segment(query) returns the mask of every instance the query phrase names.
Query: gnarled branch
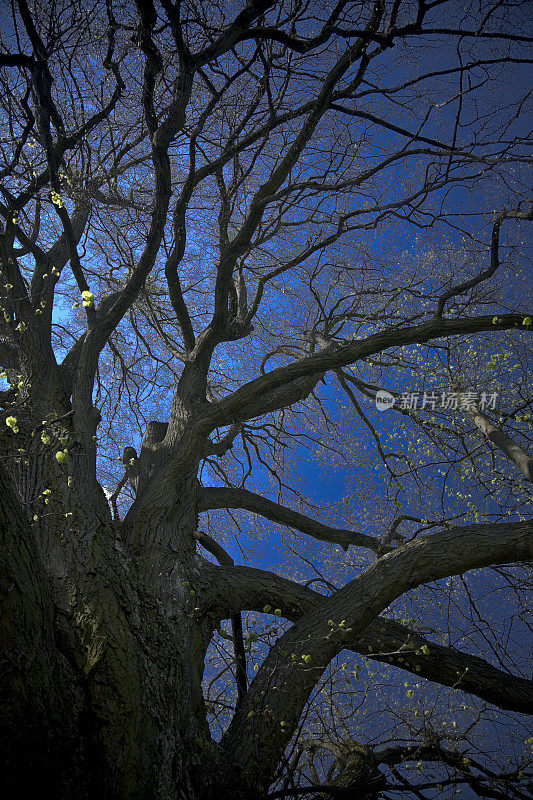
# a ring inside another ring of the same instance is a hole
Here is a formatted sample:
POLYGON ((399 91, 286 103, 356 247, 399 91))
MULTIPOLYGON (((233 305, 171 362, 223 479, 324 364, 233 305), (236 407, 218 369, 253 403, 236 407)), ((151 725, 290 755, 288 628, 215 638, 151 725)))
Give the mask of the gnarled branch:
MULTIPOLYGON (((507 673, 493 666, 482 658, 458 650, 452 647, 434 643, 423 635, 396 621, 379 616, 357 635, 347 634, 343 643, 346 648, 369 658, 407 671, 433 682, 468 692, 500 708, 524 713, 533 714, 533 681, 507 673)), ((306 615, 318 611, 326 598, 314 590, 267 571, 241 566, 218 568, 206 563, 207 581, 212 588, 204 599, 205 608, 225 619, 237 610, 250 610, 260 613, 268 606, 280 610, 281 616, 294 622, 306 615)))
POLYGON ((200 495, 199 510, 204 511, 211 509, 230 508, 234 509, 241 508, 258 514, 274 522, 293 528, 318 540, 338 544, 347 550, 350 545, 360 546, 372 550, 377 553, 381 554, 386 551, 377 539, 362 533, 328 526, 305 515, 283 506, 258 494, 242 488, 222 487, 205 487, 200 495))
POLYGON ((250 687, 247 699, 254 711, 251 737, 247 728, 246 703, 237 712, 222 742, 249 775, 258 771, 264 782, 268 783, 298 722, 299 718, 313 688, 331 659, 372 622, 384 608, 406 591, 423 583, 491 564, 519 561, 533 557, 533 521, 507 525, 472 525, 441 532, 415 541, 385 556, 332 596, 324 599, 318 610, 306 615, 278 640, 263 663, 250 687))

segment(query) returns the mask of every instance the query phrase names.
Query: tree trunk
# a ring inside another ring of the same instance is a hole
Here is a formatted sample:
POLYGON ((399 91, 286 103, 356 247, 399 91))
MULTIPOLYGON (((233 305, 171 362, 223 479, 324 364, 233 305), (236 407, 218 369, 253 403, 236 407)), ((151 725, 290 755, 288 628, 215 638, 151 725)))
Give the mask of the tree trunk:
POLYGON ((57 648, 54 633, 54 611, 50 587, 39 567, 39 557, 31 529, 21 513, 21 507, 10 479, 0 462, 0 647, 1 659, 0 682, 0 751, 2 755, 1 782, 9 797, 38 796, 48 798, 89 797, 93 767, 93 755, 84 734, 84 692, 79 677, 57 648))
POLYGON ((11 798, 29 793, 56 800, 99 797, 117 800, 211 800, 215 797, 250 797, 244 789, 239 795, 239 777, 209 734, 201 688, 204 658, 213 628, 197 617, 195 585, 201 581, 193 536, 197 525, 192 479, 175 490, 173 511, 137 517, 136 526, 162 545, 170 536, 182 553, 172 559, 163 559, 155 546, 152 557, 143 561, 130 558, 106 506, 97 508, 86 476, 81 493, 72 491, 59 467, 40 455, 40 469, 35 462, 24 471, 25 497, 49 501, 38 521, 31 523, 23 512, 20 495, 6 472, 1 472, 1 603, 0 639, 2 666, 0 675, 2 771, 1 784, 11 798), (43 489, 50 485, 56 471, 50 495, 42 495, 43 489))

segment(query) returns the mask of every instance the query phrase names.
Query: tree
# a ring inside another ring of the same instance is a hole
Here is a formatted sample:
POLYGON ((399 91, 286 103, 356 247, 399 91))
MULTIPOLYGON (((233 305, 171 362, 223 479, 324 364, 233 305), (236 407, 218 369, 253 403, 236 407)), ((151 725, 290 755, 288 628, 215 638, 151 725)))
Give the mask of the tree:
MULTIPOLYGON (((423 615, 428 606, 415 590, 451 595, 443 580, 481 567, 489 589, 499 575, 521 596, 522 566, 531 555, 532 524, 527 517, 529 395, 520 375, 527 367, 531 312, 521 275, 524 232, 533 215, 523 196, 527 159, 523 68, 529 62, 523 8, 513 3, 408 2, 404 0, 328 4, 255 0, 245 5, 154 0, 34 3, 20 0, 4 16, 2 47, 1 360, 4 371, 1 476, 2 781, 13 797, 29 789, 45 797, 188 798, 283 796, 359 797, 423 796, 438 780, 409 778, 408 763, 439 764, 442 790, 464 784, 481 797, 526 797, 518 767, 497 772, 464 754, 469 731, 441 737, 409 710, 409 741, 359 739, 348 718, 336 729, 320 712, 319 686, 333 704, 336 658, 348 650, 417 677, 509 712, 531 711, 531 689, 510 636, 505 658, 459 648, 440 636, 436 618, 424 629, 400 620, 403 601, 423 615), (259 518, 301 535, 286 542, 293 576, 233 563, 230 527, 252 546, 259 518), (319 506, 305 489, 304 449, 347 470, 345 504, 319 506), (432 416, 399 400, 417 388, 477 397, 453 410, 433 404, 432 416), (223 663, 231 640, 233 680, 209 672, 203 688, 205 655, 223 663), (386 417, 371 406, 379 388, 399 398, 386 417), (496 411, 481 405, 504 375, 508 390, 496 411)), ((477 608, 471 593, 463 608, 477 608)))

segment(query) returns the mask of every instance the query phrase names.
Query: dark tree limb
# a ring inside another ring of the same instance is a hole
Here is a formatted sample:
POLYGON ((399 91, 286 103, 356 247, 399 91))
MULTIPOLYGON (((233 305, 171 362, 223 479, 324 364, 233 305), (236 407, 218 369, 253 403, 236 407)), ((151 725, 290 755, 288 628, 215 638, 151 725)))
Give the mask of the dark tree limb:
POLYGON ((235 509, 239 508, 256 513, 274 522, 293 528, 318 540, 341 545, 346 551, 350 545, 364 547, 380 554, 385 551, 380 542, 371 536, 354 531, 330 527, 305 515, 283 506, 258 494, 242 488, 222 487, 205 487, 201 493, 199 503, 199 511, 205 511, 209 509, 231 508, 235 509))
POLYGON ((380 331, 360 341, 352 341, 330 347, 292 363, 278 368, 247 383, 219 402, 211 404, 206 416, 206 427, 213 428, 236 421, 242 421, 270 410, 268 399, 276 390, 278 407, 282 407, 285 396, 287 405, 295 401, 290 399, 290 389, 298 379, 336 369, 380 353, 392 347, 432 341, 440 338, 465 335, 489 331, 519 328, 524 331, 532 330, 532 326, 523 324, 527 317, 523 314, 506 314, 498 317, 498 323, 495 327, 493 315, 451 319, 435 318, 414 326, 380 331))
MULTIPOLYGON (((247 678, 246 655, 244 645, 242 619, 240 611, 230 616, 233 640, 235 660, 237 695, 237 706, 241 703, 247 692, 248 685, 247 678)), ((234 566, 234 561, 224 548, 215 540, 202 531, 196 531, 194 537, 204 548, 214 556, 221 566, 234 566)))
POLYGON ((491 240, 491 255, 489 267, 471 279, 451 288, 440 297, 435 314, 436 317, 441 317, 447 301, 453 297, 463 295, 476 286, 492 277, 499 267, 499 249, 500 233, 501 227, 504 221, 510 219, 533 220, 533 205, 529 210, 524 212, 517 209, 501 212, 496 219, 493 225, 491 240))
POLYGON ((249 775, 258 771, 265 783, 269 781, 296 726, 313 687, 332 658, 346 646, 351 636, 356 637, 395 599, 408 590, 424 583, 491 564, 513 562, 533 558, 533 521, 505 525, 472 525, 441 532, 415 541, 386 555, 332 596, 324 599, 316 612, 306 615, 278 640, 263 663, 250 687, 247 699, 250 708, 254 709, 252 738, 246 729, 249 724, 243 705, 237 712, 222 742, 249 775))
MULTIPOLYGON (((468 654, 451 647, 434 643, 423 635, 396 621, 378 616, 363 630, 353 637, 351 633, 345 636, 344 646, 361 655, 412 673, 435 683, 464 691, 500 708, 533 715, 533 681, 507 673, 493 666, 480 657, 468 654)), ((264 612, 265 606, 280 609, 281 616, 293 622, 320 609, 325 597, 309 588, 263 570, 239 566, 221 570, 211 565, 204 565, 208 575, 214 570, 210 583, 215 589, 205 597, 206 608, 215 610, 224 619, 237 609, 264 612)))

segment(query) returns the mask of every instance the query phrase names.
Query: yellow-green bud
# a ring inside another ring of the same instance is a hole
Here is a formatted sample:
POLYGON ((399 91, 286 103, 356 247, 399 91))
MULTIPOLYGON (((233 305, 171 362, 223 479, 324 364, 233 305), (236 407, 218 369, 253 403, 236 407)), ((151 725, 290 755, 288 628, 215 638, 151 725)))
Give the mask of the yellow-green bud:
POLYGON ((86 307, 92 307, 94 304, 94 296, 92 292, 86 290, 82 292, 83 304, 86 307))

